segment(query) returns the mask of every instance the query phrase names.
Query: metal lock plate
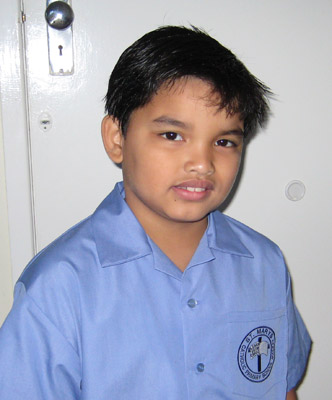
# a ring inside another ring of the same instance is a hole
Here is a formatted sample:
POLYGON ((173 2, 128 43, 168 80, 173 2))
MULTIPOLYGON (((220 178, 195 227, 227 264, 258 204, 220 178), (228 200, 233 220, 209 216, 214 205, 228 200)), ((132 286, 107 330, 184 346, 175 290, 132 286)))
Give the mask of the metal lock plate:
POLYGON ((73 36, 72 23, 74 19, 74 14, 71 7, 71 0, 57 1, 47 0, 47 7, 45 13, 45 17, 47 24, 48 45, 50 73, 51 75, 60 76, 72 75, 74 71, 73 42, 73 36))

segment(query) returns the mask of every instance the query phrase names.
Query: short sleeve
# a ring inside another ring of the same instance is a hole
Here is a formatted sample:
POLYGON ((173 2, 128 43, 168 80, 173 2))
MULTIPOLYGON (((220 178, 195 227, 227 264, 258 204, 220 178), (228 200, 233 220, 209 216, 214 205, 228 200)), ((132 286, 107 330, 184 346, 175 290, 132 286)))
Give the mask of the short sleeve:
POLYGON ((26 292, 23 283, 18 283, 16 288, 14 305, 11 311, 0 330, 0 399, 21 400, 25 399, 70 400, 78 399, 80 391, 80 363, 78 353, 26 292))
POLYGON ((287 392, 296 387, 300 381, 305 371, 311 346, 311 339, 300 315, 293 301, 291 287, 290 278, 288 274, 287 301, 288 334, 288 352, 287 357, 288 361, 287 376, 287 392))

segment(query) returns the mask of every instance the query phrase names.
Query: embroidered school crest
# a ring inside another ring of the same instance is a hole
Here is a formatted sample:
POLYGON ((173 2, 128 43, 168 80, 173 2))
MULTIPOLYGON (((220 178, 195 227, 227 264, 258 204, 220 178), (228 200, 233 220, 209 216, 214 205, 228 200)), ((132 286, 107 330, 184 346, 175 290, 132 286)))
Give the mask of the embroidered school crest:
POLYGON ((265 326, 261 326, 254 329, 250 332, 247 335, 243 340, 238 351, 238 362, 239 368, 244 377, 250 381, 255 382, 262 382, 268 378, 272 370, 275 359, 275 332, 270 328, 265 326))

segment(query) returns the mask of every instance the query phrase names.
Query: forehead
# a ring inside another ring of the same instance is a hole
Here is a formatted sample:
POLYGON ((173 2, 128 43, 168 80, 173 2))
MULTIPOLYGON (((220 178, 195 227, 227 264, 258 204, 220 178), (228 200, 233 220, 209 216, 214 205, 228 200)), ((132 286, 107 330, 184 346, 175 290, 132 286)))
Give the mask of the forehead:
POLYGON ((158 114, 169 113, 180 116, 185 114, 194 116, 194 111, 202 113, 202 111, 211 114, 218 113, 220 110, 220 96, 213 89, 212 85, 207 82, 197 78, 191 77, 185 77, 171 82, 167 82, 161 86, 158 90, 152 97, 150 101, 143 106, 137 109, 132 113, 131 118, 139 114, 147 117, 153 117, 158 114))
POLYGON ((232 125, 236 124, 238 129, 243 129, 243 125, 239 114, 228 114, 226 110, 220 107, 221 101, 220 95, 216 92, 211 84, 201 79, 189 77, 180 79, 174 82, 163 85, 146 105, 134 111, 131 116, 129 123, 129 127, 141 123, 154 123, 156 122, 166 124, 166 122, 177 121, 179 127, 197 126, 202 130, 203 126, 217 129, 230 124, 232 125))
POLYGON ((164 83, 159 89, 156 94, 152 97, 151 102, 153 102, 157 100, 162 101, 170 98, 174 99, 174 97, 185 97, 189 100, 200 101, 204 102, 206 106, 219 107, 221 100, 221 96, 216 91, 212 84, 204 80, 195 77, 187 76, 173 81, 164 83))

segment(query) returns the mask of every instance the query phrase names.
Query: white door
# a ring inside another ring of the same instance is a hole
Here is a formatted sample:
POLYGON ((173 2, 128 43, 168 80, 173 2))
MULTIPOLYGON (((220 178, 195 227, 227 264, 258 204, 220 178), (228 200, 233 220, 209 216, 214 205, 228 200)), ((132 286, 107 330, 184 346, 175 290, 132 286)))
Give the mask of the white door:
MULTIPOLYGON (((109 74, 122 51, 142 34, 161 25, 169 24, 194 25, 203 28, 238 55, 253 73, 269 85, 276 94, 276 98, 272 103, 273 114, 267 129, 251 142, 247 149, 242 177, 227 213, 269 236, 282 247, 294 279, 297 304, 316 342, 308 376, 300 390, 302 400, 315 398, 318 389, 321 397, 328 397, 332 391, 328 368, 331 355, 330 339, 332 328, 330 283, 332 266, 328 252, 328 243, 332 233, 331 201, 332 197, 330 149, 332 145, 331 83, 332 58, 330 48, 332 29, 330 21, 332 3, 328 0, 311 1, 207 0, 176 0, 106 1, 71 0, 75 16, 73 26, 74 74, 69 76, 50 76, 49 69, 47 26, 44 17, 46 0, 23 0, 23 6, 25 15, 23 48, 26 62, 26 86, 29 138, 34 230, 37 251, 41 249, 65 230, 92 212, 121 177, 121 171, 109 161, 103 150, 100 134, 100 123, 103 116, 103 98, 106 93, 109 74), (291 201, 285 197, 285 187, 293 180, 301 181, 306 187, 305 197, 299 201, 291 201), (43 129, 48 119, 50 129, 43 129)), ((12 155, 14 145, 8 137, 6 153, 12 155)), ((8 160, 7 180, 11 181, 10 177, 15 168, 8 160)), ((14 279, 18 276, 24 265, 14 265, 14 279)), ((12 0, 4 0, 10 10, 12 0)), ((9 196, 15 191, 9 188, 9 196)), ((9 128, 5 125, 4 136, 9 128)))

